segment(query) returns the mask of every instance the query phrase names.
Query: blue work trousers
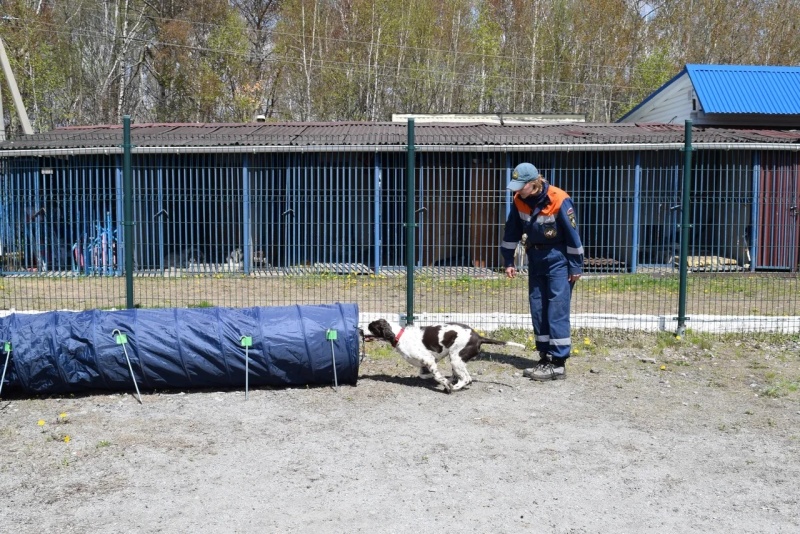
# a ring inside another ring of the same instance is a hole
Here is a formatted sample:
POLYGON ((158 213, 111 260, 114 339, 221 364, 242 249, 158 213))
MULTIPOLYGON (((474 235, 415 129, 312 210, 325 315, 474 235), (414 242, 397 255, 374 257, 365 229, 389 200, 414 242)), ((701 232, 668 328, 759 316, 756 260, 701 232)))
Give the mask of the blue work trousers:
POLYGON ((533 248, 528 250, 529 287, 529 300, 533 326, 535 333, 535 343, 538 351, 548 353, 555 358, 569 358, 571 348, 570 327, 570 308, 573 285, 568 280, 568 261, 565 254, 565 245, 540 249, 533 248))

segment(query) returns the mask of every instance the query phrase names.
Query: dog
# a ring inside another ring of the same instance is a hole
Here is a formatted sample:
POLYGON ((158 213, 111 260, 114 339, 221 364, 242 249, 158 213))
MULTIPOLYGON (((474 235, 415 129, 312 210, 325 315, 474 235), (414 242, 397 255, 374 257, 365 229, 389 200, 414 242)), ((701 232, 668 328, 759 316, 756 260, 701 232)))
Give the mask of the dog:
POLYGON ((472 379, 465 364, 480 353, 482 344, 502 345, 525 348, 522 344, 483 337, 470 327, 462 324, 449 323, 420 327, 414 325, 403 327, 397 324, 391 324, 384 319, 377 319, 367 326, 374 338, 387 341, 399 352, 406 361, 420 369, 420 377, 425 378, 433 377, 448 393, 459 390, 470 384, 472 379), (437 362, 449 355, 454 377, 458 380, 454 385, 438 369, 437 362))
POLYGON ((234 248, 229 254, 226 259, 228 266, 231 271, 241 269, 243 265, 243 254, 241 248, 234 248))
POLYGON ((186 248, 182 249, 178 249, 171 253, 168 253, 165 257, 165 267, 170 268, 187 269, 191 266, 201 264, 204 260, 204 256, 200 250, 195 248, 186 248))

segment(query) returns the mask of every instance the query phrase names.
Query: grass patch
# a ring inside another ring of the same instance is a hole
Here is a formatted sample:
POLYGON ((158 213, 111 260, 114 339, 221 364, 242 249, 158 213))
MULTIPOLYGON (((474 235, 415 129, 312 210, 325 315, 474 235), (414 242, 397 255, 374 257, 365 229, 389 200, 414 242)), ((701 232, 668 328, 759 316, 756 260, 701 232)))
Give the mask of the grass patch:
POLYGON ((388 359, 397 357, 392 346, 384 343, 375 342, 365 343, 365 352, 371 357, 375 359, 388 359))
POLYGON ((768 385, 762 390, 762 394, 768 397, 774 398, 785 397, 800 390, 800 381, 777 380, 768 385))
POLYGON ((717 334, 717 338, 722 342, 728 343, 745 342, 750 346, 762 343, 778 346, 795 343, 800 343, 800 334, 789 334, 769 332, 750 332, 748 333, 729 333, 717 334))
POLYGON ((654 351, 655 353, 660 355, 667 349, 674 349, 681 346, 683 343, 682 338, 668 332, 658 332, 656 335, 656 343, 654 351))
POLYGON ((677 294, 679 290, 679 280, 676 276, 668 277, 655 277, 648 274, 629 274, 622 276, 608 276, 593 278, 587 278, 580 283, 585 284, 586 288, 594 291, 597 293, 620 293, 641 292, 659 294, 677 294))

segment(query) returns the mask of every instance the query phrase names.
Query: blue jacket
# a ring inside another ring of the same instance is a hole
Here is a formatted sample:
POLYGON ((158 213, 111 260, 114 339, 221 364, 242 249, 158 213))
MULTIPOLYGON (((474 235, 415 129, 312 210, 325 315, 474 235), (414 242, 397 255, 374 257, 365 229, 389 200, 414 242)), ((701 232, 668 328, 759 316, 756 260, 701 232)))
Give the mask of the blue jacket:
POLYGON ((514 201, 506 222, 501 251, 506 268, 514 265, 514 252, 523 234, 527 234, 526 246, 539 245, 563 247, 568 261, 568 271, 570 275, 582 274, 584 250, 578 231, 574 204, 566 192, 545 182, 543 192, 535 197, 531 196, 523 200, 518 193, 514 195, 514 201))

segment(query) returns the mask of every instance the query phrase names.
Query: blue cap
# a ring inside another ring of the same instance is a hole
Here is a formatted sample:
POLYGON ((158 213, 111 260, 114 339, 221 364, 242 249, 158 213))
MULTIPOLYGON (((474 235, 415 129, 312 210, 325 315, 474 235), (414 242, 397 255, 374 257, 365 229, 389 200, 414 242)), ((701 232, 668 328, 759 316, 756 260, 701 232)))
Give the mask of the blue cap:
POLYGON ((513 171, 511 180, 509 182, 507 188, 512 191, 518 191, 524 187, 527 183, 536 179, 539 177, 539 173, 536 167, 530 163, 521 163, 513 171))

